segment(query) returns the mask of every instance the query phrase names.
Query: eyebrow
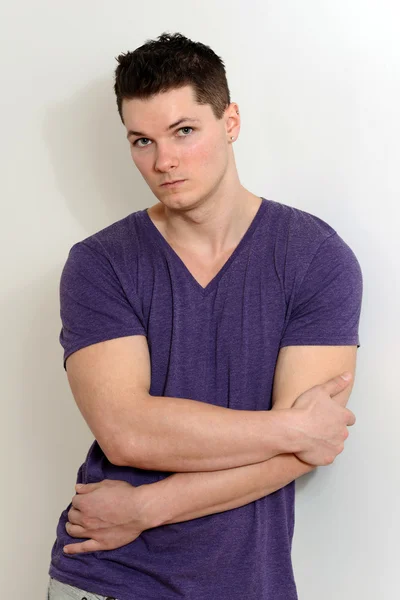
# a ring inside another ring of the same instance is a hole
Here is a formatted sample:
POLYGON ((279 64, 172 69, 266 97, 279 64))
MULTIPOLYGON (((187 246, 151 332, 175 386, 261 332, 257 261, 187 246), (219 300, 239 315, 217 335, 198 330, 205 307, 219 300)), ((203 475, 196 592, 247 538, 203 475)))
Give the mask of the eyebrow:
MULTIPOLYGON (((182 117, 182 118, 168 126, 166 130, 166 132, 176 127, 180 124, 184 122, 199 122, 199 119, 192 118, 186 117, 182 117)), ((131 130, 129 130, 126 137, 128 138, 133 135, 138 136, 142 136, 146 137, 146 134, 139 132, 131 130)))

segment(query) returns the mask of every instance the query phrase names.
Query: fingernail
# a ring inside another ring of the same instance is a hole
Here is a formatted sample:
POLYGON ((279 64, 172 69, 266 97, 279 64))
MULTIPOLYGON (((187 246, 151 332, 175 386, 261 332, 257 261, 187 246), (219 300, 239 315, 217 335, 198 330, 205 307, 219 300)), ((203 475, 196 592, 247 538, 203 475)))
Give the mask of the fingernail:
POLYGON ((76 489, 80 489, 84 487, 84 484, 76 484, 76 489))
POLYGON ((347 381, 351 379, 351 373, 347 372, 346 372, 341 375, 341 376, 343 379, 347 381))

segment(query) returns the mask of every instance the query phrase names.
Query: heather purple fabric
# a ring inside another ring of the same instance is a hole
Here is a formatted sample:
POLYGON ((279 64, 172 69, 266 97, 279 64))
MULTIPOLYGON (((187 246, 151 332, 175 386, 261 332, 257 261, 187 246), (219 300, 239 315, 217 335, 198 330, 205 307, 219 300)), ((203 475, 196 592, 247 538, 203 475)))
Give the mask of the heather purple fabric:
MULTIPOLYGON (((151 356, 151 394, 193 399, 233 409, 270 410, 274 371, 279 349, 291 345, 359 345, 358 328, 361 308, 362 278, 360 266, 353 252, 333 228, 314 215, 262 197, 261 206, 238 246, 213 280, 203 289, 152 222, 146 210, 139 210, 72 246, 61 276, 60 293, 62 328, 60 337, 65 359, 76 350, 103 340, 136 334, 146 336, 151 356)), ((63 545, 80 541, 64 531, 70 505, 61 514, 52 553, 49 575, 62 582, 120 600, 216 600, 297 600, 291 556, 294 521, 294 486, 293 482, 274 493, 239 508, 187 521, 146 530, 133 542, 116 550, 74 555, 63 554, 63 545)), ((171 473, 115 466, 108 460, 95 440, 77 474, 77 482, 90 483, 107 478, 125 480, 136 486, 167 478, 171 473)))

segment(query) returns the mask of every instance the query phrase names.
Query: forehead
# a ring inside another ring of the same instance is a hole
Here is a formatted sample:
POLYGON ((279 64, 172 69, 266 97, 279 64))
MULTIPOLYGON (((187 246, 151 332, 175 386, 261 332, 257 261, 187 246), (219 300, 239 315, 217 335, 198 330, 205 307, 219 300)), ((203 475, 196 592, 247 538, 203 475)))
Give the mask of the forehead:
POLYGON ((185 117, 187 117, 201 121, 209 120, 213 115, 213 113, 210 105, 200 105, 196 102, 193 89, 190 85, 180 88, 171 90, 157 94, 149 98, 143 99, 136 98, 132 99, 124 99, 122 103, 122 113, 126 129, 141 132, 160 131, 164 132, 171 124, 185 117))

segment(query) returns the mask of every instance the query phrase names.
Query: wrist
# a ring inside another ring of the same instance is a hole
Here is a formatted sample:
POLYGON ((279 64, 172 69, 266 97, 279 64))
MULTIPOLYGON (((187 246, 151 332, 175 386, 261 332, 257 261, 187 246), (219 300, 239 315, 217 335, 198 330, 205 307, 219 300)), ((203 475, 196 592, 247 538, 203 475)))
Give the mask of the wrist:
POLYGON ((162 525, 164 521, 163 508, 164 504, 162 496, 162 481, 149 484, 144 484, 135 488, 134 501, 134 509, 139 518, 140 524, 143 530, 150 529, 162 525))
POLYGON ((279 434, 278 438, 280 442, 280 449, 279 454, 284 454, 288 453, 292 454, 304 450, 307 444, 306 442, 307 438, 302 426, 302 415, 299 409, 294 410, 293 408, 285 409, 273 409, 269 412, 275 416, 279 424, 278 428, 279 434))

